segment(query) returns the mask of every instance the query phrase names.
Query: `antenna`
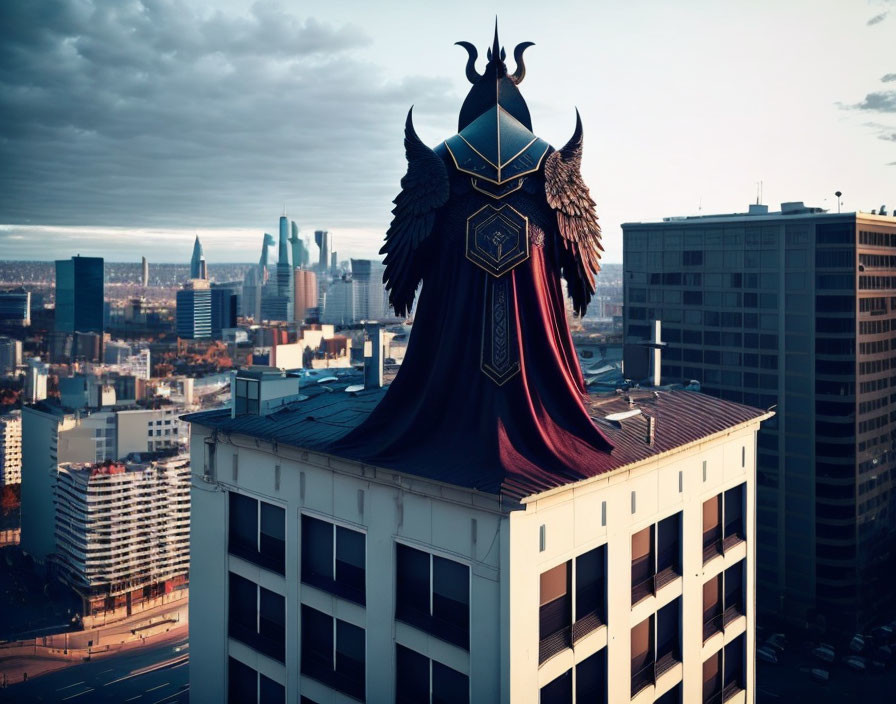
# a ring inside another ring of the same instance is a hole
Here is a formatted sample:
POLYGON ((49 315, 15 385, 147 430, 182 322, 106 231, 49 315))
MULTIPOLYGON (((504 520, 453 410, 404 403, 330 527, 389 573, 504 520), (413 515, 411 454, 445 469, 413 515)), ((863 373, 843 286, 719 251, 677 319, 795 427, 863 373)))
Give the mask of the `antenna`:
POLYGON ((760 186, 760 181, 756 181, 756 205, 758 205, 761 203, 760 186))
POLYGON ((838 207, 838 215, 841 211, 841 200, 842 192, 838 190, 833 194, 837 197, 838 207))

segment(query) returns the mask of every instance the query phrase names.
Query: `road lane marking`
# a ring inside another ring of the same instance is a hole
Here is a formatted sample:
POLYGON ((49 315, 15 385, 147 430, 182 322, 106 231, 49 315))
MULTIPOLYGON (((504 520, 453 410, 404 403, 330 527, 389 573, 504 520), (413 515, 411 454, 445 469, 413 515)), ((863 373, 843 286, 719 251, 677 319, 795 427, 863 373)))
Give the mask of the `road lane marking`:
POLYGON ((81 696, 90 692, 94 691, 93 687, 88 689, 82 692, 68 696, 59 701, 66 701, 66 700, 81 696))
POLYGON ((56 690, 57 692, 73 687, 84 684, 86 682, 82 681, 76 683, 65 686, 56 690))
POLYGON ((127 702, 132 701, 138 699, 142 697, 142 694, 125 700, 127 702))
POLYGON ((155 690, 161 688, 171 683, 167 682, 166 682, 162 684, 146 690, 144 691, 147 693, 155 690))

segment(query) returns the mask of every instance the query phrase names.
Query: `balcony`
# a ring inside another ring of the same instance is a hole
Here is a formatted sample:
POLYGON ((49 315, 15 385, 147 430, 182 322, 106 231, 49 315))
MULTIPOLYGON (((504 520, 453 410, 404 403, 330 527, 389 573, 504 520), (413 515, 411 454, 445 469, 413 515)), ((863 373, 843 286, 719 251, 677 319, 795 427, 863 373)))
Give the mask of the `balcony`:
MULTIPOLYGON (((674 581, 681 576, 681 569, 678 558, 677 547, 661 552, 657 557, 655 573, 632 585, 632 606, 650 596, 655 596, 660 589, 674 581)), ((637 568, 633 563, 633 575, 637 568)))
POLYGON ((634 697, 647 686, 654 685, 661 676, 670 670, 677 664, 681 662, 681 656, 679 647, 675 647, 664 650, 664 652, 648 662, 638 670, 632 672, 631 687, 631 697, 634 697))

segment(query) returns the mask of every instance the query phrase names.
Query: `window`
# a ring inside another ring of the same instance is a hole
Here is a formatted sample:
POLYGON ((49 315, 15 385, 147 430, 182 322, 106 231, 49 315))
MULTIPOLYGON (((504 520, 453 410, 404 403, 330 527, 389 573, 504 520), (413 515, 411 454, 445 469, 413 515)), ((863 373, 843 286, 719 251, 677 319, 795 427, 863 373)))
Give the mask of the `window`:
POLYGON ((396 644, 396 704, 467 704, 469 700, 469 680, 467 676, 399 644, 396 644))
POLYGON ((301 521, 302 535, 302 556, 301 581, 365 606, 365 537, 363 533, 308 516, 303 514, 301 521))
POLYGON ((283 508, 232 491, 229 496, 229 520, 228 551, 232 554, 283 575, 285 574, 285 512, 283 508))
POLYGON ((710 657, 703 665, 703 704, 714 704, 727 701, 745 688, 744 674, 745 670, 745 637, 743 634, 710 657))
POLYGON ((703 621, 704 625, 703 636, 704 642, 717 632, 722 632, 726 626, 740 616, 745 615, 744 585, 745 581, 745 561, 742 560, 705 583, 703 589, 703 621))
POLYGON ((659 677, 681 660, 681 597, 679 597, 631 629, 631 696, 633 697, 645 687, 656 682, 659 677))
POLYGON ((543 662, 571 645, 606 622, 606 544, 542 573, 540 577, 540 597, 539 620, 540 643, 539 662, 543 662))
POLYGON ((593 655, 584 660, 540 689, 540 704, 606 704, 608 695, 607 663, 606 648, 602 648, 593 655))
POLYGON ((285 704, 285 688, 280 684, 257 672, 252 668, 231 657, 228 657, 228 703, 233 704, 285 704))
POLYGON ((651 595, 681 574, 681 513, 679 512, 634 534, 632 538, 632 605, 651 595))
POLYGON ((301 672, 347 695, 363 700, 365 689, 365 634, 363 629, 328 615, 303 604, 301 608, 301 672))
POLYGON ((465 649, 469 649, 469 566, 397 543, 396 619, 400 620, 465 649))
POLYGON ((717 555, 723 555, 745 539, 744 515, 745 485, 741 484, 706 501, 703 505, 703 563, 705 564, 717 555))
POLYGON ((238 377, 236 380, 236 390, 234 402, 236 415, 243 415, 248 414, 259 415, 259 383, 257 380, 243 379, 238 377))
POLYGON ((231 637, 274 659, 285 662, 285 598, 233 573, 229 573, 228 633, 231 637))

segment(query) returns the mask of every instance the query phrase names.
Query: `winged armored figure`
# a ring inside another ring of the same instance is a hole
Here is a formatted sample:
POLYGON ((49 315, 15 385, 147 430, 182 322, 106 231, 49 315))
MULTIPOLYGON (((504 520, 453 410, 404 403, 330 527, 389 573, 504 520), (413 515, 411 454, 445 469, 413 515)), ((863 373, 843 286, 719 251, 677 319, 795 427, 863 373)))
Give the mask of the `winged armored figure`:
POLYGON ((461 481, 466 472, 471 484, 487 491, 511 491, 515 475, 552 485, 551 476, 577 479, 602 471, 612 447, 586 412, 584 381, 567 323, 561 279, 565 280, 576 314, 584 314, 593 294, 602 249, 595 205, 580 174, 583 134, 578 112, 573 136, 559 151, 534 134, 529 111, 518 87, 525 77, 524 52, 532 43, 520 43, 514 51, 515 71, 509 74, 496 30, 483 73, 476 71, 477 49, 468 42, 457 42, 469 52, 465 75, 473 85, 460 110, 458 132, 432 149, 417 137, 409 111, 405 127, 407 166, 383 248, 388 299, 398 315, 408 315, 419 292, 413 330, 399 374, 368 419, 336 444, 339 451, 380 466, 397 467, 413 462, 416 472, 461 481))

